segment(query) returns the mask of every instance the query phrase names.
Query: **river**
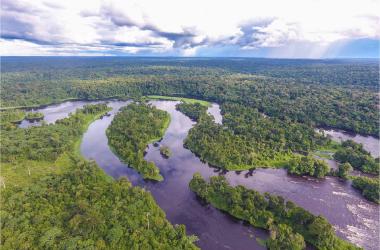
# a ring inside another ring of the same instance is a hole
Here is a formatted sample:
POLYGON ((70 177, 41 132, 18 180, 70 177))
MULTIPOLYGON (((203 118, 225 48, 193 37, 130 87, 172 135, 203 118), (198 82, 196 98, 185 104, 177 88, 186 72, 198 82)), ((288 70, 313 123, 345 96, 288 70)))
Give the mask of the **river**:
MULTIPOLYGON (((342 181, 337 178, 328 177, 323 180, 290 176, 283 169, 259 169, 252 171, 232 172, 221 172, 203 163, 192 153, 183 147, 183 141, 186 137, 189 130, 194 124, 190 119, 175 109, 176 101, 150 101, 153 105, 160 109, 167 111, 171 117, 171 122, 160 144, 169 147, 172 152, 172 157, 166 159, 161 156, 159 149, 151 144, 147 149, 146 160, 155 162, 164 178, 163 182, 144 181, 133 169, 129 168, 114 155, 108 146, 108 142, 105 131, 120 108, 129 103, 124 101, 111 101, 107 104, 113 108, 109 115, 92 123, 83 137, 81 148, 81 152, 86 158, 95 160, 106 173, 116 179, 125 176, 135 185, 143 187, 151 192, 159 206, 164 210, 169 221, 174 224, 182 224, 186 225, 188 233, 197 235, 200 240, 196 243, 203 249, 266 249, 257 242, 255 238, 267 238, 267 231, 253 228, 210 206, 202 204, 188 188, 188 184, 194 173, 199 172, 206 178, 223 173, 232 185, 243 185, 249 188, 253 188, 261 192, 276 194, 293 201, 316 215, 321 214, 327 218, 334 227, 338 235, 366 249, 377 249, 379 242, 379 206, 366 200, 346 182, 342 181)), ((215 117, 216 122, 221 123, 220 109, 216 103, 207 110, 215 117)), ((61 118, 68 115, 67 110, 61 109, 57 104, 55 116, 61 118)), ((70 102, 70 106, 84 106, 83 102, 70 102)), ((47 107, 36 111, 43 112, 47 107)), ((48 122, 55 122, 53 118, 48 122)), ((71 112, 76 109, 70 108, 71 112)))
POLYGON ((357 134, 349 133, 341 130, 335 129, 319 129, 316 131, 322 132, 327 136, 328 136, 333 140, 339 142, 341 142, 347 140, 352 140, 363 145, 363 148, 367 151, 375 158, 379 157, 380 153, 380 140, 372 136, 365 136, 357 134))

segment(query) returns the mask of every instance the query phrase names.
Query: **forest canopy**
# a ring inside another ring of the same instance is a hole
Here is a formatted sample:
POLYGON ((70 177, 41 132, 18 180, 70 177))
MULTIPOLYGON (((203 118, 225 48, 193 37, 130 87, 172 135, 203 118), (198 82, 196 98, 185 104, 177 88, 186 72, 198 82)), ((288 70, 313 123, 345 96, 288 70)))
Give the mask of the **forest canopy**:
POLYGON ((158 169, 153 162, 147 162, 144 158, 144 152, 148 144, 152 142, 157 141, 163 136, 165 131, 168 126, 170 121, 170 117, 168 113, 158 109, 148 104, 140 103, 132 103, 120 110, 107 130, 107 135, 109 144, 116 153, 124 161, 131 167, 137 170, 145 178, 160 181, 164 179, 160 174, 158 169))
POLYGON ((0 94, 2 102, 2 107, 49 104, 67 99, 98 99, 119 96, 163 95, 187 97, 223 103, 230 102, 238 103, 257 110, 270 116, 300 122, 314 127, 327 126, 379 137, 378 104, 378 62, 365 60, 291 60, 245 59, 238 60, 228 59, 187 60, 169 59, 124 59, 120 58, 88 60, 84 59, 48 59, 50 63, 38 60, 38 58, 18 61, 18 58, 5 58, 2 62, 2 74, 0 94))
POLYGON ((151 195, 140 187, 132 187, 129 181, 125 179, 115 181, 108 179, 95 163, 72 158, 68 171, 62 175, 49 174, 27 187, 2 190, 1 201, 1 249, 120 249, 121 245, 123 249, 198 249, 192 242, 198 239, 194 236, 188 237, 183 225, 172 226, 165 217, 165 213, 158 206, 151 195))
POLYGON ((285 201, 283 197, 271 195, 267 193, 261 194, 255 190, 251 190, 239 185, 235 187, 230 186, 224 176, 212 176, 207 183, 198 172, 189 183, 190 189, 203 199, 215 207, 228 213, 235 217, 246 221, 256 227, 277 231, 282 234, 288 234, 292 242, 286 242, 280 237, 272 237, 267 243, 269 248, 280 245, 280 249, 290 249, 284 247, 292 245, 299 249, 303 249, 304 244, 302 244, 303 239, 312 245, 317 249, 329 249, 333 250, 348 249, 360 249, 337 237, 331 224, 323 216, 316 216, 307 211, 290 201, 285 201))
MULTIPOLYGON (((185 146, 200 157, 203 160, 214 166, 230 170, 238 170, 249 169, 259 167, 288 167, 291 159, 297 160, 300 158, 299 154, 307 154, 321 146, 326 145, 331 141, 317 133, 311 128, 306 125, 276 118, 269 117, 261 113, 256 109, 237 104, 230 103, 226 103, 221 106, 223 115, 223 125, 215 123, 212 117, 206 113, 206 109, 201 109, 192 104, 181 104, 177 106, 181 111, 199 121, 189 132, 188 136, 185 141, 185 146)), ((294 174, 307 174, 318 177, 323 177, 328 171, 327 166, 313 159, 312 171, 290 171, 294 174), (314 172, 314 164, 317 168, 314 172)))

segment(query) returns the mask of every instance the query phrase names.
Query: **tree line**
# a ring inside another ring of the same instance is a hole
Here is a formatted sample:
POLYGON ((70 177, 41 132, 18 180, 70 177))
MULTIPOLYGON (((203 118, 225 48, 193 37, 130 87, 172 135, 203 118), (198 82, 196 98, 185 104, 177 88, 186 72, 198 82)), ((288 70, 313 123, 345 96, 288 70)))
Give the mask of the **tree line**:
POLYGON ((267 193, 261 194, 255 190, 251 190, 239 185, 235 187, 230 186, 224 176, 212 176, 207 183, 198 172, 193 177, 189 184, 191 190, 203 199, 215 207, 226 212, 239 219, 245 220, 253 226, 270 230, 271 235, 266 244, 269 249, 305 249, 305 242, 312 245, 317 249, 337 249, 360 249, 346 241, 343 240, 336 236, 333 226, 323 217, 314 215, 290 201, 285 201, 284 197, 271 195, 267 193))
MULTIPOLYGON (((66 98, 95 99, 117 96, 166 95, 189 97, 222 103, 231 102, 254 108, 267 115, 283 119, 288 119, 315 127, 326 126, 342 129, 358 133, 378 136, 379 130, 377 84, 357 84, 361 82, 377 82, 378 76, 374 72, 376 64, 361 62, 339 63, 339 75, 336 75, 332 63, 311 66, 311 62, 303 61, 294 62, 280 61, 275 63, 265 62, 270 64, 270 70, 263 70, 249 69, 243 65, 230 60, 220 61, 209 60, 197 62, 198 66, 192 62, 183 63, 172 60, 146 61, 142 59, 134 61, 120 61, 118 66, 115 62, 99 61, 85 61, 73 62, 73 65, 79 64, 77 68, 64 64, 65 68, 60 69, 61 62, 53 60, 49 67, 54 68, 54 74, 39 62, 34 62, 34 69, 13 64, 12 69, 2 74, 1 94, 2 106, 15 106, 45 104, 59 101, 66 98), (352 80, 353 75, 357 76, 356 80, 352 80), (238 71, 239 66, 242 70, 238 71)), ((244 60, 249 65, 261 68, 259 64, 244 60)))

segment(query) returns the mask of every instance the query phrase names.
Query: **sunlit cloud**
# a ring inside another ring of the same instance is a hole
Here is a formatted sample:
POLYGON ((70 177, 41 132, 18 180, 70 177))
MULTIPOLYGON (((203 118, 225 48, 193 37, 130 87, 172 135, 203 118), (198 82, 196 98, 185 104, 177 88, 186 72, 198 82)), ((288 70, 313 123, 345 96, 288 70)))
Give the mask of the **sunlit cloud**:
POLYGON ((2 24, 0 45, 2 55, 118 55, 156 55, 201 56, 206 54, 235 56, 300 57, 327 57, 327 53, 338 47, 359 39, 380 40, 379 19, 377 11, 380 7, 379 0, 344 1, 312 0, 292 0, 284 1, 270 0, 264 1, 246 0, 224 1, 201 0, 185 1, 165 0, 161 1, 147 0, 86 0, 82 1, 72 0, 61 1, 45 0, 3 0, 1 6, 1 20, 2 24))

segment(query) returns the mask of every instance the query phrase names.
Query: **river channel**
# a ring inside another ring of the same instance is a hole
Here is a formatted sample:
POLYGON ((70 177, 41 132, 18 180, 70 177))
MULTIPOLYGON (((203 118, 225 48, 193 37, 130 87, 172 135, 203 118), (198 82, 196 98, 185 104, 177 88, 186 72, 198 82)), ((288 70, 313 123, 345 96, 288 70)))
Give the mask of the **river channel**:
MULTIPOLYGON (((175 109, 176 101, 151 101, 152 105, 169 113, 171 117, 171 122, 164 136, 158 144, 168 146, 172 152, 172 156, 168 159, 162 158, 158 148, 150 144, 147 149, 146 160, 155 162, 164 178, 162 182, 145 181, 132 169, 120 161, 116 155, 110 150, 105 132, 118 110, 130 102, 113 100, 107 102, 112 109, 111 114, 93 122, 84 135, 81 145, 81 152, 85 158, 95 160, 100 167, 109 175, 116 179, 125 176, 135 185, 143 187, 151 192, 159 206, 164 210, 169 221, 173 224, 185 224, 189 234, 196 234, 199 238, 197 245, 204 249, 266 249, 257 242, 256 238, 264 239, 269 235, 266 231, 254 228, 234 219, 230 216, 202 203, 188 188, 188 184, 195 172, 199 172, 206 178, 215 175, 223 174, 232 185, 243 185, 261 192, 267 192, 281 196, 294 202, 316 215, 320 214, 327 218, 334 227, 339 236, 367 249, 377 249, 379 242, 379 206, 364 199, 358 191, 352 188, 349 182, 345 182, 333 177, 328 177, 322 180, 318 180, 311 178, 289 176, 283 169, 258 169, 253 171, 229 172, 219 171, 202 162, 190 151, 183 147, 183 141, 191 128, 195 123, 175 109)), ((51 123, 89 102, 73 101, 34 110, 45 114, 45 120, 51 123)), ((221 123, 222 119, 218 105, 214 104, 207 111, 215 117, 216 122, 221 123)), ((364 147, 378 147, 378 138, 372 146, 364 143, 364 147)), ((23 127, 30 126, 24 123, 23 127)), ((379 149, 370 149, 374 151, 379 149)))

